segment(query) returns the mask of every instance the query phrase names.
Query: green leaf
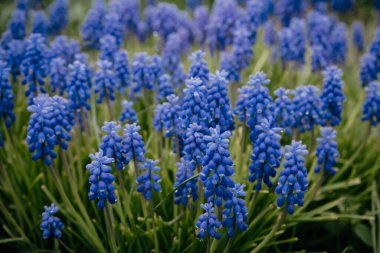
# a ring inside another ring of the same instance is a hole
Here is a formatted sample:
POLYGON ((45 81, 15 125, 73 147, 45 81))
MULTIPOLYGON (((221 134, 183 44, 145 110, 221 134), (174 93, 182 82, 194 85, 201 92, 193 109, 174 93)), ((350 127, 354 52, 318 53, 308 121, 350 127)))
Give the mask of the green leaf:
POLYGON ((355 234, 367 245, 371 247, 372 247, 371 233, 370 230, 369 226, 366 225, 362 223, 359 223, 355 225, 354 230, 355 234))

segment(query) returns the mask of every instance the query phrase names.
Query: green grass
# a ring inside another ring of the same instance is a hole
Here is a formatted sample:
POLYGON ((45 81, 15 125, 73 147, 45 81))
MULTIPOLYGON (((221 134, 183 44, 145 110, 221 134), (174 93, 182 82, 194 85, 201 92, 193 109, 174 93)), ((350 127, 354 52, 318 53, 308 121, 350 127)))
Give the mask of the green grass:
MULTIPOLYGON (((104 213, 97 210, 95 204, 88 200, 88 173, 84 166, 90 162, 88 155, 97 151, 102 135, 100 128, 103 122, 111 119, 105 104, 96 105, 94 95, 91 100, 92 109, 89 115, 90 131, 81 133, 76 126, 72 132, 73 139, 67 151, 57 150, 58 156, 54 165, 59 177, 55 181, 52 174, 42 161, 32 161, 25 140, 29 115, 24 94, 25 88, 18 83, 13 83, 16 96, 15 112, 18 119, 8 132, 1 126, 6 135, 5 147, 0 150, 0 248, 10 251, 48 252, 58 250, 73 252, 111 252, 111 239, 106 227, 104 213), (43 206, 55 202, 61 210, 57 215, 65 225, 62 240, 43 240, 39 227, 43 206)), ((358 79, 359 55, 351 46, 348 60, 343 68, 345 85, 344 90, 347 99, 344 105, 343 121, 337 129, 338 134, 337 141, 341 156, 338 163, 339 172, 333 177, 327 176, 312 200, 311 194, 320 176, 313 173, 316 162, 313 149, 307 159, 310 190, 305 197, 306 206, 302 208, 297 207, 294 215, 288 215, 284 223, 263 250, 270 252, 380 252, 380 156, 379 127, 373 127, 367 136, 368 124, 361 121, 362 105, 365 94, 358 79)), ((171 141, 162 139, 161 134, 153 131, 151 125, 154 106, 139 98, 135 104, 147 151, 147 157, 160 160, 163 192, 154 195, 154 220, 150 217, 149 206, 133 188, 134 176, 133 167, 128 167, 122 172, 126 188, 123 194, 117 189, 118 201, 111 209, 115 239, 119 252, 148 252, 156 247, 153 238, 157 238, 159 252, 205 252, 206 242, 195 238, 195 221, 200 211, 198 202, 186 210, 174 205, 173 191, 176 169, 175 155, 171 151, 171 141)), ((230 142, 230 149, 235 169, 234 181, 247 184, 247 204, 250 212, 249 227, 248 231, 236 235, 229 246, 230 252, 246 252, 254 249, 271 230, 282 210, 275 208, 276 196, 271 189, 264 188, 252 204, 253 186, 247 181, 250 152, 252 148, 248 145, 245 152, 241 152, 242 124, 238 123, 230 142)), ((262 45, 260 34, 251 66, 245 71, 242 83, 229 85, 233 93, 248 80, 248 75, 260 70, 265 71, 271 80, 270 92, 281 86, 290 88, 305 84, 313 84, 321 88, 322 78, 320 73, 311 73, 309 61, 303 69, 293 72, 281 69, 280 63, 273 63, 269 60, 270 51, 262 45)), ((138 43, 134 38, 128 38, 125 47, 131 56, 138 51, 156 52, 152 38, 145 44, 138 43)), ((86 8, 77 2, 73 6, 71 27, 66 33, 77 38, 78 25, 86 8)), ((216 252, 223 252, 229 242, 224 234, 222 240, 212 242, 212 249, 216 252)), ((218 68, 218 59, 207 58, 212 73, 218 68)), ((301 136, 302 141, 309 146, 311 135, 307 133, 301 136)), ((116 114, 120 112, 121 95, 115 103, 116 114)), ((366 31, 367 40, 372 37, 373 24, 366 31)), ((95 52, 90 52, 93 64, 97 57, 95 52)), ((284 137, 283 144, 289 144, 291 139, 284 137)), ((183 59, 187 70, 189 64, 188 59, 183 59)))

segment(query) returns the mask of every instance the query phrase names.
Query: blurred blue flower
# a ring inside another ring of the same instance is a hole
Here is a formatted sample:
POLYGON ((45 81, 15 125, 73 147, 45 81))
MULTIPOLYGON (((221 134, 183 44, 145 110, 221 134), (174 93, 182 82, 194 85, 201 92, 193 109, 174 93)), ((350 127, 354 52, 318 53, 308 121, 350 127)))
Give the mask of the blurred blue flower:
POLYGON ((103 28, 103 32, 104 36, 109 35, 113 36, 115 39, 115 46, 120 47, 123 43, 125 31, 124 24, 120 21, 119 17, 116 13, 112 12, 109 12, 104 18, 103 28))
POLYGON ((331 33, 330 44, 330 52, 331 62, 334 64, 342 64, 345 62, 347 51, 347 38, 346 25, 343 23, 339 23, 334 26, 334 28, 331 33))
POLYGON ((49 7, 49 16, 48 27, 48 31, 50 35, 55 35, 61 33, 67 26, 69 20, 68 13, 69 11, 68 0, 54 0, 52 4, 49 7))
POLYGON ((293 126, 295 122, 294 115, 294 106, 292 101, 289 97, 290 91, 285 89, 286 88, 278 88, 274 93, 277 97, 277 98, 274 103, 274 124, 284 129, 286 134, 290 135, 291 133, 291 129, 293 126))
POLYGON ((108 62, 114 63, 116 54, 119 49, 116 43, 116 40, 114 36, 107 34, 100 39, 100 59, 103 60, 110 61, 108 62))
POLYGON ((253 57, 253 46, 249 39, 249 33, 245 26, 240 26, 235 30, 232 49, 232 55, 233 53, 235 59, 238 66, 239 71, 241 71, 249 66, 250 63, 253 57))
POLYGON ((112 65, 113 64, 108 61, 104 60, 98 62, 98 69, 96 73, 95 80, 95 88, 94 90, 95 94, 99 94, 99 96, 95 102, 100 103, 104 100, 103 99, 114 101, 115 99, 115 78, 114 73, 112 69, 112 65))
POLYGON ((275 11, 282 23, 285 27, 289 25, 291 21, 292 18, 301 16, 306 8, 306 1, 300 0, 280 0, 276 2, 275 11))
POLYGON ((129 101, 124 100, 123 102, 122 100, 122 110, 119 118, 119 122, 123 123, 125 122, 130 124, 131 123, 137 123, 138 120, 137 115, 134 109, 133 108, 133 103, 129 101))
POLYGON ((205 54, 203 51, 199 50, 194 52, 193 52, 189 58, 191 62, 191 64, 188 75, 188 78, 198 78, 202 81, 202 85, 207 85, 209 78, 209 70, 208 65, 205 59, 204 58, 205 54))
POLYGON ((204 5, 195 8, 193 14, 193 25, 195 40, 202 46, 204 46, 206 40, 207 32, 207 28, 209 20, 209 14, 208 7, 204 5))
POLYGON ((291 22, 289 28, 282 28, 279 34, 281 60, 284 62, 294 62, 302 66, 305 62, 306 45, 305 30, 305 24, 304 20, 295 18, 291 22))
POLYGON ((133 58, 132 67, 132 79, 133 83, 132 90, 133 93, 137 93, 144 89, 151 90, 155 89, 154 88, 153 80, 151 70, 149 64, 150 60, 148 54, 144 52, 140 53, 135 53, 133 58))
POLYGON ((333 175, 337 172, 333 168, 336 164, 336 160, 339 156, 339 152, 337 148, 337 142, 335 141, 336 137, 336 131, 331 127, 322 127, 320 133, 321 137, 317 138, 318 145, 316 151, 317 161, 317 165, 315 169, 315 173, 320 173, 321 169, 333 175))
POLYGON ((290 145, 285 146, 285 157, 284 168, 280 173, 280 177, 275 192, 278 196, 277 203, 277 207, 283 207, 284 205, 290 215, 294 213, 294 205, 303 206, 304 202, 303 203, 304 194, 308 189, 307 170, 305 167, 305 157, 308 153, 306 146, 299 142, 293 140, 290 145))
POLYGON ((91 95, 90 92, 90 87, 87 78, 86 68, 85 64, 84 64, 79 61, 74 61, 74 63, 69 66, 70 71, 69 72, 69 79, 67 87, 67 95, 70 102, 70 108, 74 111, 78 112, 80 110, 89 110, 90 108, 88 101, 91 95))
POLYGON ((26 25, 27 21, 26 14, 25 10, 19 9, 15 9, 12 14, 12 17, 8 23, 8 28, 10 32, 11 38, 12 38, 16 40, 22 40, 25 38, 26 32, 26 25))
POLYGON ((89 11, 88 11, 84 21, 81 27, 81 31, 84 44, 85 47, 94 48, 99 48, 100 44, 100 39, 103 35, 104 18, 106 14, 106 8, 105 4, 101 1, 93 1, 93 5, 89 11))
POLYGON ((174 88, 169 75, 165 74, 159 78, 158 88, 157 99, 155 100, 159 101, 163 100, 168 96, 174 94, 175 94, 174 88))
POLYGON ((116 85, 119 91, 123 91, 131 85, 131 75, 129 67, 128 53, 127 52, 123 50, 119 50, 115 55, 114 68, 116 81, 116 85))
POLYGON ((75 59, 76 53, 77 55, 80 51, 80 46, 77 40, 71 39, 64 35, 58 35, 60 36, 55 36, 53 40, 50 43, 50 57, 53 58, 60 57, 65 60, 66 64, 72 64, 75 59))
POLYGON ((59 211, 58 207, 54 204, 49 205, 51 206, 44 206, 44 210, 45 210, 42 214, 42 221, 40 225, 40 230, 41 228, 42 232, 43 239, 47 239, 52 235, 57 238, 62 238, 62 234, 61 230, 65 227, 59 218, 53 215, 59 211))
POLYGON ((334 11, 339 12, 346 12, 352 10, 354 5, 354 0, 332 0, 332 7, 334 11))
POLYGON ((363 87, 367 86, 368 84, 369 83, 378 79, 378 74, 380 71, 380 69, 378 65, 378 61, 376 57, 372 53, 368 53, 364 55, 363 55, 360 60, 360 79, 363 87))
POLYGON ((59 57, 52 59, 50 63, 49 70, 50 83, 53 94, 57 91, 61 96, 66 92, 67 86, 67 77, 68 71, 67 69, 65 60, 60 57, 59 57))
POLYGON ((221 56, 220 65, 220 69, 227 72, 227 79, 232 82, 237 82, 241 80, 241 71, 238 60, 236 57, 236 55, 231 52, 223 52, 221 56))
POLYGON ((139 175, 137 179, 138 184, 137 189, 138 192, 142 193, 142 194, 146 200, 152 200, 152 193, 153 191, 157 192, 161 192, 162 190, 160 183, 161 181, 161 177, 157 174, 160 170, 160 169, 157 165, 158 161, 154 161, 148 158, 144 164, 139 166, 139 170, 145 171, 139 175))
POLYGON ((39 34, 45 37, 47 37, 47 31, 48 27, 47 18, 44 12, 42 11, 35 11, 33 17, 31 29, 31 33, 35 34, 39 34))
POLYGON ((360 52, 364 51, 365 47, 364 30, 363 25, 361 22, 357 21, 352 25, 352 40, 354 45, 359 52, 360 52))
POLYGON ((97 208, 101 210, 105 207, 107 201, 111 204, 116 203, 117 199, 115 192, 115 188, 114 184, 115 178, 112 174, 112 169, 110 165, 115 159, 105 156, 102 151, 96 152, 98 153, 88 155, 92 159, 91 163, 86 165, 86 167, 89 171, 89 177, 90 187, 88 196, 90 201, 97 200, 97 208))
POLYGON ((14 121, 15 121, 16 117, 14 113, 14 94, 9 80, 10 76, 10 70, 7 66, 6 62, 4 62, 0 60, 0 122, 4 122, 6 127, 9 128, 14 121))
POLYGON ((364 121, 368 121, 370 122, 372 126, 377 126, 377 125, 380 121, 380 84, 376 82, 372 82, 368 84, 368 87, 366 87, 366 96, 365 101, 363 105, 363 111, 362 120, 364 121))

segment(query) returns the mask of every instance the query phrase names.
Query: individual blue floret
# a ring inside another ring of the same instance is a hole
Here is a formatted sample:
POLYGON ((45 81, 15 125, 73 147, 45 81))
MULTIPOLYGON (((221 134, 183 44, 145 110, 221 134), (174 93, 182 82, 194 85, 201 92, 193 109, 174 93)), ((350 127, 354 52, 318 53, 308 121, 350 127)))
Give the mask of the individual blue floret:
POLYGON ((365 101, 363 105, 363 110, 362 121, 368 121, 370 122, 372 126, 377 126, 377 125, 380 121, 380 84, 376 82, 371 82, 366 89, 366 97, 365 101))
POLYGON ((148 158, 144 164, 139 166, 139 170, 145 171, 139 175, 137 179, 138 186, 137 187, 137 191, 141 193, 147 201, 148 200, 152 200, 152 195, 153 191, 157 192, 161 192, 162 190, 160 183, 161 181, 161 177, 157 174, 160 170, 160 169, 157 165, 158 161, 154 161, 148 158))
POLYGON ((202 126, 208 128, 210 121, 210 117, 209 108, 207 102, 207 88, 202 82, 199 78, 193 78, 186 80, 186 87, 183 92, 182 107, 180 114, 181 122, 181 127, 186 130, 191 123, 196 123, 202 126))
POLYGON ((184 206, 188 205, 190 198, 194 203, 198 198, 198 190, 197 179, 195 178, 183 184, 184 182, 194 176, 194 170, 195 166, 192 165, 193 161, 187 161, 182 158, 177 164, 178 169, 176 175, 176 180, 173 187, 175 189, 174 196, 175 198, 174 203, 178 205, 181 204, 184 206))
POLYGON ((352 26, 352 40, 354 45, 359 52, 360 52, 364 51, 365 47, 365 44, 363 27, 362 23, 357 21, 352 26))
POLYGON ((302 133, 306 131, 312 131, 315 125, 321 125, 321 116, 322 102, 318 96, 319 90, 318 88, 312 85, 303 86, 299 87, 295 90, 295 96, 293 100, 294 106, 294 111, 295 123, 293 127, 297 129, 302 133))
POLYGON ((38 92, 44 93, 47 91, 41 86, 45 83, 44 79, 47 74, 48 63, 47 58, 47 51, 45 38, 39 34, 31 34, 27 41, 25 53, 24 58, 22 62, 21 69, 22 74, 24 78, 22 82, 23 86, 24 85, 28 84, 28 88, 25 94, 29 99, 29 104, 32 98, 36 96, 38 92))
POLYGON ((262 186, 263 181, 269 188, 273 188, 273 183, 269 177, 276 177, 276 169, 280 167, 282 155, 280 140, 281 140, 281 133, 282 129, 277 127, 271 127, 269 122, 264 118, 256 127, 260 133, 257 138, 255 143, 253 143, 253 148, 251 156, 251 163, 249 167, 250 174, 249 179, 250 182, 257 182, 255 187, 256 191, 260 191, 262 186))
POLYGON ((95 80, 95 88, 94 90, 95 94, 99 94, 99 96, 96 101, 97 103, 101 103, 104 97, 106 101, 114 101, 115 99, 115 78, 114 73, 112 70, 112 64, 111 62, 102 60, 98 62, 98 69, 96 73, 95 80))
POLYGON ((230 131, 234 131, 234 120, 232 110, 229 99, 227 94, 227 90, 228 82, 226 78, 227 73, 224 71, 221 72, 217 71, 215 75, 211 73, 207 94, 207 101, 211 117, 211 121, 210 126, 212 127, 220 126, 220 132, 230 131))
POLYGON ((133 108, 133 103, 129 101, 124 100, 123 102, 122 100, 122 109, 121 114, 119 118, 119 122, 124 123, 124 122, 129 123, 137 123, 138 120, 137 115, 134 109, 133 108))
POLYGON ((215 209, 213 204, 211 203, 200 204, 201 208, 206 212, 202 214, 201 214, 198 219, 196 223, 196 236, 201 239, 203 239, 208 235, 216 239, 221 239, 221 234, 217 231, 222 228, 222 225, 217 216, 215 213, 215 209))
POLYGON ((31 29, 31 33, 35 34, 39 34, 45 37, 47 36, 47 28, 48 30, 47 18, 44 12, 42 11, 36 11, 33 16, 33 20, 31 29))
POLYGON ((57 91, 61 96, 66 92, 67 86, 67 81, 68 69, 67 69, 65 60, 60 57, 58 57, 53 59, 50 63, 49 70, 50 83, 53 94, 57 91))
POLYGON ((281 208, 285 205, 286 210, 289 214, 293 214, 295 205, 299 206, 303 206, 304 202, 303 203, 304 194, 308 189, 307 170, 305 167, 305 157, 308 153, 306 146, 299 142, 293 140, 290 145, 285 146, 285 157, 284 168, 280 173, 280 177, 275 192, 278 196, 277 202, 277 206, 281 208))
POLYGON ((363 87, 367 86, 369 83, 378 79, 378 74, 380 71, 380 69, 378 65, 378 61, 376 57, 372 53, 368 53, 368 54, 363 55, 360 60, 360 77, 361 83, 363 87))
POLYGON ((235 184, 230 190, 229 196, 227 200, 226 200, 224 204, 222 226, 228 229, 227 234, 227 238, 232 238, 235 234, 235 228, 239 231, 244 231, 248 229, 247 220, 248 208, 246 207, 246 203, 244 199, 246 195, 245 190, 244 192, 245 185, 235 184))
POLYGON ((49 12, 48 31, 50 35, 53 35, 60 34, 67 26, 69 20, 68 13, 69 11, 68 0, 55 0, 49 7, 49 12))
POLYGON ((325 126, 327 125, 336 126, 340 124, 341 120, 341 116, 343 109, 343 104, 345 100, 345 96, 343 92, 343 87, 344 83, 342 79, 342 70, 334 66, 329 66, 323 73, 323 88, 321 93, 320 98, 322 102, 321 125, 325 126))
POLYGON ((12 17, 9 22, 8 24, 8 28, 10 32, 11 38, 15 39, 16 40, 22 40, 25 38, 26 32, 26 24, 27 20, 26 18, 26 14, 25 10, 17 9, 16 8, 12 14, 12 17))
POLYGON ((131 85, 131 75, 129 67, 128 53, 127 52, 123 50, 119 50, 115 55, 114 68, 116 81, 116 85, 119 91, 122 91, 131 85))
POLYGON ((295 122, 294 115, 294 106, 292 101, 289 97, 290 91, 285 89, 286 88, 278 88, 274 93, 277 97, 277 98, 274 103, 274 124, 284 129, 286 134, 290 135, 291 133, 291 129, 293 126, 295 122))
POLYGON ((65 227, 59 218, 53 215, 59 211, 58 207, 54 204, 49 205, 51 206, 44 206, 44 210, 45 210, 42 214, 42 221, 40 225, 40 229, 42 230, 42 235, 43 239, 47 239, 52 235, 57 238, 62 238, 62 234, 61 230, 65 227))
POLYGON ((123 151, 125 154, 125 160, 124 162, 127 166, 132 158, 135 162, 144 162, 145 160, 145 145, 142 137, 139 133, 139 132, 141 128, 135 123, 131 124, 127 124, 124 128, 124 134, 122 143, 123 147, 123 151))
POLYGON ((123 167, 123 164, 124 160, 122 152, 123 152, 122 141, 122 137, 117 133, 121 130, 121 126, 116 123, 117 122, 112 121, 110 122, 104 122, 103 126, 102 126, 101 130, 107 134, 103 136, 102 141, 99 147, 103 152, 103 154, 111 158, 113 158, 117 169, 122 171, 123 167))
POLYGON ((314 171, 318 173, 323 170, 333 175, 337 172, 333 168, 337 162, 336 160, 339 156, 339 152, 337 148, 337 142, 335 141, 337 132, 333 128, 329 127, 321 128, 321 137, 317 138, 318 145, 316 151, 317 161, 317 165, 314 171))
POLYGON ((101 210, 105 207, 107 201, 111 204, 116 203, 117 199, 115 192, 115 188, 114 184, 115 178, 112 174, 112 169, 109 165, 115 160, 105 155, 104 155, 102 151, 96 152, 98 153, 88 155, 92 161, 90 164, 86 165, 86 169, 90 170, 89 171, 89 177, 90 187, 88 196, 90 201, 94 201, 97 200, 97 208, 101 210))

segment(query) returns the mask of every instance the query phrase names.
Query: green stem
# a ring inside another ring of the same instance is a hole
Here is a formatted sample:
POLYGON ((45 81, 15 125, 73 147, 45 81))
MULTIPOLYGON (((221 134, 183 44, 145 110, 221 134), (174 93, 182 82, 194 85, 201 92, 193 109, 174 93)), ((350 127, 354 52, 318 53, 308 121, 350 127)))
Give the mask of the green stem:
POLYGON ((111 240, 111 251, 114 253, 118 252, 117 246, 116 243, 115 235, 113 227, 111 214, 109 208, 108 203, 106 203, 104 210, 105 216, 105 220, 109 235, 109 236, 111 240))
POLYGON ((153 202, 152 200, 149 201, 150 207, 150 213, 152 221, 152 226, 154 241, 155 248, 155 252, 158 253, 159 251, 159 247, 157 235, 157 231, 155 227, 154 211, 153 202))
POLYGON ((211 237, 208 233, 207 238, 207 253, 210 253, 211 251, 212 238, 211 237))

